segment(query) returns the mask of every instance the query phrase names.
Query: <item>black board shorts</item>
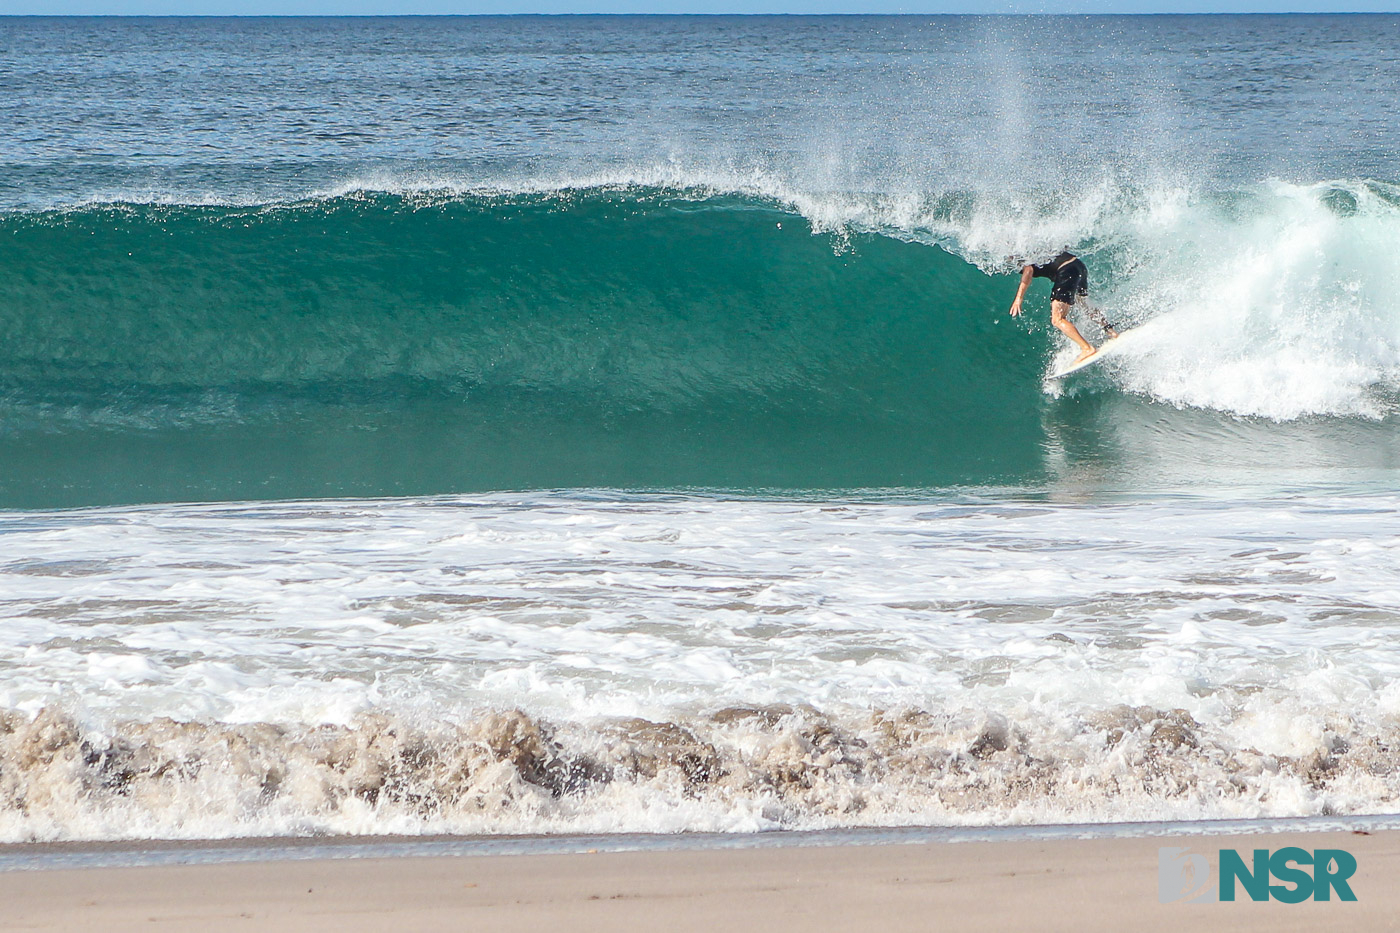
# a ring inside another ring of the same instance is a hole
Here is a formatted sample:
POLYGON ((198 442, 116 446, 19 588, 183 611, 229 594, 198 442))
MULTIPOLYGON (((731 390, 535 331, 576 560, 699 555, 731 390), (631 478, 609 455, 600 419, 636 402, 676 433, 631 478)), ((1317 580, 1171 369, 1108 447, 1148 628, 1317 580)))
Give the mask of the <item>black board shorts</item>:
POLYGON ((1052 301, 1059 301, 1072 306, 1078 297, 1088 296, 1088 279, 1087 268, 1080 259, 1076 258, 1059 267, 1055 272, 1051 294, 1052 301))

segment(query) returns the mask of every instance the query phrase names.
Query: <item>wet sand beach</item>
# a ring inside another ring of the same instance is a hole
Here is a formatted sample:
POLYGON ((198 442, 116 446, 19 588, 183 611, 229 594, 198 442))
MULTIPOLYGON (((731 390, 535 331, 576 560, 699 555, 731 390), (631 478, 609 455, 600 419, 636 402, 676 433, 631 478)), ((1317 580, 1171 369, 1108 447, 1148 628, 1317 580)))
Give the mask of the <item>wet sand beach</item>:
POLYGON ((147 930, 168 929, 292 931, 463 930, 763 930, 813 928, 893 931, 974 930, 1379 930, 1400 928, 1400 831, 1373 831, 1007 841, 451 857, 343 858, 0 872, 0 928, 7 930, 147 930), (1214 861, 1221 848, 1275 850, 1285 847, 1345 849, 1357 859, 1353 902, 1255 903, 1241 890, 1236 903, 1158 903, 1158 847, 1183 846, 1214 861))

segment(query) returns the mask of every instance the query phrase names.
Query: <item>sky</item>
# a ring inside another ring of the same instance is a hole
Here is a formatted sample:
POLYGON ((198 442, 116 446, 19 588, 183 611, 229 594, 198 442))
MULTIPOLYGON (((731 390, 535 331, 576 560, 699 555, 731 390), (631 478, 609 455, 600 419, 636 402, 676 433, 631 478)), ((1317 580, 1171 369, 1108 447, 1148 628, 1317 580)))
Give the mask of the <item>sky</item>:
POLYGON ((620 13, 806 13, 987 13, 1326 12, 1386 12, 1400 10, 1400 0, 0 0, 0 13, 34 15, 370 15, 399 14, 620 13))

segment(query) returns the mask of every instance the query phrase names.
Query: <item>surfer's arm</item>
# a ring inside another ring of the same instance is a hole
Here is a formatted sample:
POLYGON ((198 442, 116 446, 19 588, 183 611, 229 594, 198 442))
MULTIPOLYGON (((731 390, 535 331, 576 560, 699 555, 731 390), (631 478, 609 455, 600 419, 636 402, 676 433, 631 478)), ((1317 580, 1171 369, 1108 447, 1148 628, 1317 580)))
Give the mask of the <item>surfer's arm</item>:
POLYGON ((1011 316, 1016 317, 1022 313, 1022 304, 1023 298, 1033 278, 1033 267, 1029 264, 1023 267, 1021 279, 1016 296, 1011 306, 1010 312, 1011 316))

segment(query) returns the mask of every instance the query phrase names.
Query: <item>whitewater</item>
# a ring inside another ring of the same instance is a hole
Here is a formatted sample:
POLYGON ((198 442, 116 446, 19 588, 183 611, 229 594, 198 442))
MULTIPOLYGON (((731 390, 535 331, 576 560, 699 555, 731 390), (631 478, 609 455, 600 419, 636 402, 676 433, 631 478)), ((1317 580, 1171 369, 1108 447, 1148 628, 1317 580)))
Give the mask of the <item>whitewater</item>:
POLYGON ((1388 16, 1189 17, 739 17, 182 20, 8 18, 0 23, 0 805, 0 841, 359 834, 732 831, 888 825, 984 825, 1393 813, 1396 803, 1400 332, 1399 17, 1388 16), (1007 316, 1019 262, 1067 247, 1085 258, 1095 302, 1139 335, 1130 348, 1069 381, 1046 378, 1070 351, 1048 324, 1048 289, 1038 282, 1019 321, 1007 316))
POLYGON ((5 516, 0 527, 13 558, 0 567, 6 610, 0 790, 8 800, 0 828, 6 838, 254 835, 317 832, 741 831, 862 825, 1093 821, 1375 812, 1396 802, 1394 731, 1400 704, 1391 634, 1400 587, 1396 496, 1100 505, 978 496, 796 501, 582 493, 482 498, 192 506, 5 516))

